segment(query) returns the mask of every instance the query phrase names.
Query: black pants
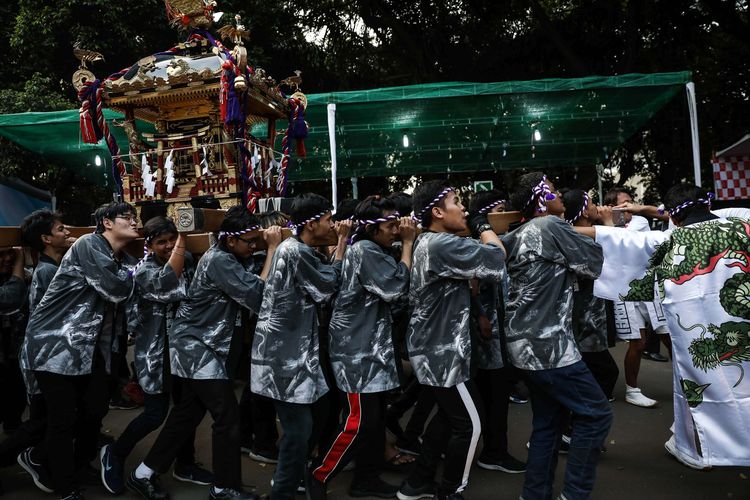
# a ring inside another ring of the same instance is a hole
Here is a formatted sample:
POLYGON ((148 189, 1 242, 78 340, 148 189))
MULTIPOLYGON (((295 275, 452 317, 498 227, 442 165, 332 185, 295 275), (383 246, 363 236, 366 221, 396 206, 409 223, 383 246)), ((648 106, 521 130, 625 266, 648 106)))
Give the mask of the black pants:
POLYGON ((177 377, 182 390, 179 401, 172 409, 156 441, 144 460, 144 464, 159 473, 163 473, 168 470, 186 440, 193 440, 195 428, 199 425, 207 410, 213 418, 212 435, 212 467, 215 477, 215 486, 222 488, 230 488, 241 489, 241 473, 239 431, 239 411, 231 380, 220 379, 216 380, 207 380, 185 379, 177 377))
POLYGON ((355 457, 356 461, 353 483, 364 482, 379 475, 383 460, 385 444, 385 425, 386 393, 345 393, 347 411, 336 434, 322 450, 313 465, 313 475, 319 482, 328 482, 334 477, 355 457))
POLYGON ((591 372, 607 398, 611 399, 615 385, 619 375, 619 370, 616 363, 607 349, 599 352, 581 352, 583 360, 591 372))
POLYGON ((3 403, 0 407, 0 419, 6 433, 12 433, 21 426, 23 413, 26 407, 27 398, 25 385, 23 379, 19 366, 18 359, 14 358, 9 358, 0 364, 0 379, 3 389, 3 403))
POLYGON ((397 443, 403 441, 404 444, 413 443, 423 434, 424 430, 425 424, 435 405, 435 401, 433 393, 427 390, 414 377, 407 385, 402 394, 397 400, 392 403, 388 411, 388 416, 391 417, 399 418, 413 406, 413 410, 401 436, 397 436, 398 440, 397 443))
POLYGON ((508 444, 507 438, 509 397, 511 385, 508 366, 499 369, 485 370, 478 370, 475 380, 476 385, 484 406, 486 419, 482 422, 483 438, 483 447, 481 455, 485 460, 501 460, 509 454, 507 450, 508 444))
MULTIPOLYGON (((112 452, 123 460, 132 452, 138 442, 157 429, 164 421, 168 415, 170 404, 170 393, 161 393, 159 394, 144 394, 145 403, 143 411, 131 421, 113 445, 112 452)), ((176 460, 178 464, 189 465, 194 463, 194 452, 195 428, 191 431, 186 431, 188 435, 176 452, 176 460)), ((177 397, 174 404, 178 403, 177 397)))
POLYGON ((97 443, 102 420, 107 413, 109 396, 107 384, 107 375, 100 355, 95 355, 91 375, 70 376, 41 371, 34 372, 46 404, 48 414, 45 440, 33 449, 32 460, 37 463, 44 463, 49 467, 53 488, 62 495, 68 494, 77 488, 75 477, 76 468, 91 462, 97 455, 97 443))
POLYGON ((7 467, 17 464, 17 455, 29 447, 37 446, 44 438, 47 425, 46 414, 46 407, 43 396, 39 394, 32 396, 29 406, 30 411, 28 420, 24 421, 21 425, 15 432, 0 443, 0 467, 7 467))
POLYGON ((239 404, 240 420, 240 439, 241 445, 255 451, 267 451, 276 449, 279 435, 276 425, 276 413, 272 399, 252 393, 250 389, 250 383, 248 383, 242 393, 239 404))
POLYGON ((417 487, 433 481, 441 453, 445 452, 445 460, 443 476, 440 486, 442 493, 449 494, 462 491, 468 483, 469 471, 471 467, 481 431, 481 417, 482 412, 480 399, 474 382, 470 380, 449 388, 425 386, 425 390, 433 394, 438 406, 438 411, 429 424, 425 433, 421 450, 414 471, 408 480, 411 485, 417 487))

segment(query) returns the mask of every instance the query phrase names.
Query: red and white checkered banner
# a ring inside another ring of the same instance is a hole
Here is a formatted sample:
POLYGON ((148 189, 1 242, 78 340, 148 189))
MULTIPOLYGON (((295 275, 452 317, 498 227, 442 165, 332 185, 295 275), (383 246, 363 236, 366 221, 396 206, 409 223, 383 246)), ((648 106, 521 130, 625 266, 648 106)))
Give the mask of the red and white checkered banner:
POLYGON ((750 158, 746 157, 738 158, 734 157, 726 158, 720 157, 712 161, 715 185, 716 196, 718 200, 735 200, 750 199, 750 158))

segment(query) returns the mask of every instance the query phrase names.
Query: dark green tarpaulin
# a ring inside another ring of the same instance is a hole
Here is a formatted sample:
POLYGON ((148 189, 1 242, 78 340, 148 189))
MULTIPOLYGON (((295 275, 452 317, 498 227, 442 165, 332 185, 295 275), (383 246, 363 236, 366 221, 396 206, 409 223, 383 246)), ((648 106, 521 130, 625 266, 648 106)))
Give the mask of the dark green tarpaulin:
MULTIPOLYGON (((307 121, 310 125, 306 158, 294 158, 288 170, 290 181, 329 179, 331 166, 327 112, 328 103, 336 104, 337 172, 338 178, 507 169, 524 167, 573 166, 590 166, 605 162, 614 149, 635 132, 662 107, 684 89, 691 76, 689 72, 652 74, 631 74, 618 76, 489 83, 450 82, 337 93, 308 95, 307 121)), ((78 111, 0 115, 0 134, 26 148, 44 155, 50 160, 84 169, 98 153, 109 161, 107 146, 82 144, 79 139, 78 111)), ((121 128, 111 127, 124 153, 128 143, 121 128)), ((108 120, 121 115, 106 109, 108 120)), ((265 135, 264 127, 256 127, 259 136, 265 135)), ((274 149, 280 150, 280 137, 274 149)))

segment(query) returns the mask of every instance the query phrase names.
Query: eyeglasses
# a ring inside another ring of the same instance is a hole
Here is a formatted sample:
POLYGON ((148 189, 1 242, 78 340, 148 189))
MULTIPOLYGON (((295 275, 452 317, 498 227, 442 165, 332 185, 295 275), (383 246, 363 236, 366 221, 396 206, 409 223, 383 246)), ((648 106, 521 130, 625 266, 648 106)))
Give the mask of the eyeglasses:
POLYGON ((238 240, 242 241, 247 244, 250 245, 254 244, 255 242, 252 240, 247 240, 242 238, 238 236, 234 237, 238 240))
POLYGON ((136 223, 136 224, 140 222, 140 220, 137 216, 133 215, 118 215, 114 218, 120 218, 126 220, 130 223, 136 223))

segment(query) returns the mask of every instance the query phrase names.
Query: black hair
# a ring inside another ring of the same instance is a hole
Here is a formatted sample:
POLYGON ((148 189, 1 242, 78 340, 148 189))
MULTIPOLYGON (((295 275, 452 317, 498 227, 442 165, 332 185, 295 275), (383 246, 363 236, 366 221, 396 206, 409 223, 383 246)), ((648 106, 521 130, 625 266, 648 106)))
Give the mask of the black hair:
POLYGON ((165 234, 176 235, 178 234, 177 228, 172 220, 163 216, 153 216, 143 226, 143 232, 146 242, 149 243, 155 238, 165 234))
POLYGON ((527 219, 533 216, 537 207, 536 203, 530 201, 533 194, 533 189, 541 182, 545 175, 543 172, 535 171, 526 174, 520 177, 516 183, 514 190, 510 194, 510 204, 514 210, 519 211, 523 218, 527 219))
POLYGON ((360 202, 360 200, 349 198, 345 198, 339 202, 336 212, 333 216, 334 221, 341 221, 346 220, 352 217, 356 208, 360 202))
POLYGON ((617 199, 619 194, 623 193, 628 195, 632 198, 634 198, 632 191, 624 187, 616 186, 607 191, 604 196, 603 203, 605 205, 609 205, 614 206, 618 204, 617 199))
POLYGON ((408 216, 411 212, 413 210, 412 205, 412 196, 406 193, 402 192, 397 192, 389 195, 387 198, 391 200, 395 204, 395 208, 401 216, 408 216))
POLYGON ((292 222, 296 225, 298 225, 308 220, 321 214, 332 210, 331 203, 325 198, 315 193, 303 193, 294 198, 290 212, 292 222))
POLYGON ((278 211, 270 211, 262 214, 258 214, 257 218, 262 228, 266 229, 275 226, 286 227, 291 218, 288 215, 282 212, 278 211))
MULTIPOLYGON (((440 193, 449 186, 442 180, 431 180, 422 184, 415 189, 412 198, 412 205, 414 216, 421 220, 421 226, 426 229, 432 224, 432 211, 426 209, 440 193)), ((435 206, 445 208, 444 202, 445 198, 442 198, 435 206)))
POLYGON ((222 222, 220 227, 220 231, 229 233, 234 232, 238 232, 246 230, 254 226, 258 226, 260 225, 257 217, 249 212, 243 205, 235 205, 228 209, 222 222))
POLYGON ((46 247, 42 239, 42 235, 51 235, 53 227, 56 221, 62 221, 62 214, 58 212, 54 212, 47 209, 41 209, 33 212, 25 217, 20 227, 22 240, 25 244, 42 253, 46 247))
POLYGON ((576 218, 583 208, 586 194, 585 191, 578 189, 564 189, 559 191, 561 191, 563 202, 565 208, 564 219, 572 224, 574 223, 573 219, 576 218))
POLYGON ((487 191, 479 191, 474 194, 469 205, 469 212, 473 213, 485 208, 494 203, 499 201, 503 201, 507 203, 507 195, 505 192, 495 189, 487 191))
POLYGON ((128 203, 124 202, 110 202, 112 203, 102 205, 95 211, 94 216, 96 227, 96 234, 102 234, 105 230, 103 220, 108 219, 112 221, 118 216, 129 215, 136 216, 137 214, 136 209, 128 203))
POLYGON ((668 190, 663 199, 665 209, 669 211, 672 218, 681 223, 691 215, 699 213, 706 213, 710 212, 710 206, 707 201, 709 199, 706 191, 701 188, 690 183, 681 183, 674 186, 668 190), (673 213, 675 209, 683 204, 689 202, 693 203, 673 213))
MULTIPOLYGON (((357 206, 353 214, 354 220, 372 220, 380 218, 384 216, 386 212, 393 212, 397 211, 394 202, 388 198, 384 198, 378 195, 373 195, 360 202, 357 206)), ((356 226, 354 231, 353 240, 359 241, 362 240, 371 240, 378 231, 380 224, 375 225, 371 224, 366 225, 362 224, 356 226)))

